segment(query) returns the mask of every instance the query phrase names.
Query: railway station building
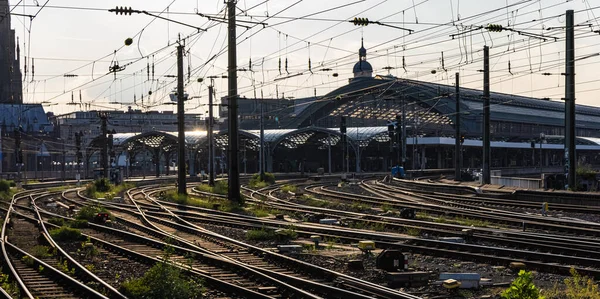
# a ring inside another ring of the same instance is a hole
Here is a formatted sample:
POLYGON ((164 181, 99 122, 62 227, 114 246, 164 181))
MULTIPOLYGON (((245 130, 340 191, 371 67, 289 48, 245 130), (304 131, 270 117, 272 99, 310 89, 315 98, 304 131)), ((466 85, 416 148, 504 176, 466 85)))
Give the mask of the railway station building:
MULTIPOLYGON (((373 69, 367 60, 367 50, 361 46, 357 63, 353 67, 354 77, 349 79, 347 84, 321 97, 297 99, 239 99, 240 151, 241 170, 250 173, 258 171, 260 135, 261 105, 263 113, 266 170, 277 172, 315 172, 321 167, 327 172, 352 171, 387 171, 394 165, 402 163, 401 150, 403 142, 406 146, 404 166, 408 169, 454 168, 454 138, 465 138, 462 146, 463 168, 482 168, 482 90, 459 88, 460 114, 456 109, 455 86, 398 78, 387 75, 373 75, 373 69), (404 116, 405 138, 390 138, 387 125, 396 123, 397 117, 404 116), (343 142, 340 123, 345 116, 347 143, 343 142), (458 117, 461 124, 461 136, 455 136, 455 124, 458 117)), ((528 168, 561 169, 564 162, 564 103, 501 93, 491 93, 491 168, 528 168)), ((176 132, 148 131, 141 133, 115 133, 115 144, 121 165, 127 165, 133 173, 143 170, 152 174, 169 172, 176 159, 176 132)), ((576 111, 577 156, 580 163, 600 166, 600 108, 578 105, 576 111)), ((207 169, 208 160, 206 130, 186 132, 186 144, 189 154, 187 160, 189 172, 195 174, 207 169)), ((225 109, 219 117, 220 130, 215 132, 217 172, 222 169, 226 174, 227 116, 225 109)), ((99 150, 93 140, 88 147, 87 161, 92 161, 99 150)), ((227 105, 226 99, 222 99, 222 107, 227 105)))

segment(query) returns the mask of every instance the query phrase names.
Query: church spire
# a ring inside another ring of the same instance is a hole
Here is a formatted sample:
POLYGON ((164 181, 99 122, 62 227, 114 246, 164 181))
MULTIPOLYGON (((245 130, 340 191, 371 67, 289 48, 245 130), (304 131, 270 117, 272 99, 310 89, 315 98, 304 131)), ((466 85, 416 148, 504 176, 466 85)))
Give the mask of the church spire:
POLYGON ((373 69, 369 62, 367 62, 366 55, 367 55, 367 51, 364 46, 364 41, 362 37, 361 40, 361 47, 359 50, 359 61, 355 64, 353 68, 354 78, 361 77, 371 77, 372 75, 373 69))
POLYGON ((364 47, 364 41, 362 37, 361 39, 361 48, 359 50, 359 61, 363 61, 366 60, 367 51, 364 47))

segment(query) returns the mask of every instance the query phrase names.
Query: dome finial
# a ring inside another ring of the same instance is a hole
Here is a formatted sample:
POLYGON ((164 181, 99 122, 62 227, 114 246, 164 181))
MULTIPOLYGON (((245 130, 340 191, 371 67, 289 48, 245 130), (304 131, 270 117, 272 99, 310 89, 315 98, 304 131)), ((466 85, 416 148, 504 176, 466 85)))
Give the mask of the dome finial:
POLYGON ((359 61, 364 60, 366 60, 366 56, 367 52, 365 48, 364 47, 364 41, 362 37, 361 39, 361 48, 359 50, 359 61))
POLYGON ((372 75, 373 70, 372 66, 368 63, 366 58, 367 52, 367 51, 364 46, 364 40, 361 36, 361 47, 359 50, 359 61, 355 64, 353 69, 354 77, 354 78, 361 77, 371 77, 372 75))

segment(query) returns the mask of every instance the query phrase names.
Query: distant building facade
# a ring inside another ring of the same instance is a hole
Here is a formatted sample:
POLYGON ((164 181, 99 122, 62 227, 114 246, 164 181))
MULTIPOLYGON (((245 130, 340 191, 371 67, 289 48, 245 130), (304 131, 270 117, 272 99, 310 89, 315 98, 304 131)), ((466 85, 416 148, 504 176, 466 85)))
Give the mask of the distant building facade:
MULTIPOLYGON (((177 131, 177 114, 170 111, 150 111, 146 112, 129 108, 127 111, 78 111, 66 114, 55 116, 53 120, 58 132, 58 137, 68 140, 74 140, 74 136, 75 132, 82 132, 84 137, 84 145, 86 139, 90 140, 101 134, 101 121, 97 114, 100 112, 108 113, 108 121, 107 125, 108 131, 114 131, 118 133, 128 133, 154 131, 163 131, 170 132, 177 131)), ((201 130, 205 130, 205 123, 200 114, 185 114, 185 127, 186 131, 201 130)))
POLYGON ((28 135, 47 135, 53 131, 53 125, 49 120, 41 104, 25 104, 17 105, 0 103, 0 128, 3 134, 7 134, 12 132, 17 128, 24 133, 28 135))
MULTIPOLYGON (((316 98, 312 97, 307 98, 291 99, 276 99, 270 98, 260 99, 238 98, 238 120, 240 129, 258 129, 260 125, 261 107, 262 105, 263 121, 264 129, 296 128, 298 124, 295 124, 296 116, 304 112, 316 98)), ((228 128, 228 101, 226 97, 221 98, 222 105, 219 111, 219 118, 218 122, 222 130, 228 128)))
POLYGON ((0 0, 0 14, 2 17, 0 20, 0 103, 11 104, 19 104, 23 103, 22 92, 22 76, 20 68, 20 51, 18 43, 15 46, 15 31, 11 27, 11 22, 10 9, 8 0, 0 0))
MULTIPOLYGON (((50 136, 54 129, 53 125, 50 121, 41 104, 4 104, 0 103, 0 174, 7 172, 12 172, 16 171, 15 153, 15 130, 21 131, 21 145, 26 165, 25 169, 34 169, 36 156, 41 157, 47 155, 47 149, 44 153, 40 153, 41 143, 45 140, 50 145, 56 145, 54 138, 50 136)), ((38 162, 46 161, 41 158, 38 162)))

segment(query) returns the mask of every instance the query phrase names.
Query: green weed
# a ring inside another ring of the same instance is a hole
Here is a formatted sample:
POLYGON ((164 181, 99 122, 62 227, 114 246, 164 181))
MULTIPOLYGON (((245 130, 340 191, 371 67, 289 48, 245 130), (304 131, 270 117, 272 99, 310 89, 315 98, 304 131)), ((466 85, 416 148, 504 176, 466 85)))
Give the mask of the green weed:
POLYGON ((42 258, 46 258, 52 256, 50 249, 51 248, 47 246, 37 245, 32 248, 31 253, 34 257, 42 259, 42 258))
POLYGON ((53 239, 60 241, 73 241, 80 240, 81 238, 81 233, 79 229, 77 229, 65 226, 62 226, 62 227, 50 230, 50 234, 53 239))
POLYGON ((123 294, 130 298, 167 298, 178 299, 201 298, 204 291, 201 281, 196 279, 185 276, 179 268, 174 266, 170 258, 172 251, 167 248, 161 262, 157 263, 140 278, 126 281, 121 285, 120 289, 123 294))
POLYGON ((304 251, 313 252, 317 251, 315 244, 312 244, 304 243, 303 242, 302 247, 304 251))
POLYGON ((261 181, 260 174, 254 174, 250 180, 248 185, 252 188, 257 189, 263 188, 267 186, 271 185, 275 183, 275 178, 273 174, 271 173, 266 172, 264 178, 265 179, 261 181))
POLYGON ((61 218, 53 217, 55 218, 51 218, 47 221, 50 223, 58 226, 63 226, 64 224, 64 220, 65 219, 61 218))
MULTIPOLYGON (((501 297, 505 299, 544 299, 545 297, 540 295, 540 291, 535 286, 533 283, 533 277, 532 273, 524 270, 521 270, 518 275, 518 276, 511 284, 509 288, 502 292, 501 297)), ((585 298, 583 297, 576 297, 579 298, 585 298)))
POLYGON ((381 222, 377 222, 370 225, 370 229, 376 231, 384 231, 386 226, 385 223, 381 222))
POLYGON ((32 268, 35 263, 35 260, 31 257, 27 255, 23 255, 25 256, 22 256, 21 261, 28 266, 32 268))
POLYGON ((277 237, 274 230, 262 228, 263 229, 258 229, 248 230, 246 233, 246 240, 259 241, 275 240, 277 237))
POLYGON ((414 236, 416 237, 421 235, 421 230, 418 228, 411 227, 407 227, 406 229, 405 227, 405 232, 407 235, 414 236))
POLYGON ((284 192, 289 192, 296 193, 297 191, 297 187, 292 185, 284 185, 281 187, 281 191, 284 192))

